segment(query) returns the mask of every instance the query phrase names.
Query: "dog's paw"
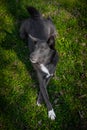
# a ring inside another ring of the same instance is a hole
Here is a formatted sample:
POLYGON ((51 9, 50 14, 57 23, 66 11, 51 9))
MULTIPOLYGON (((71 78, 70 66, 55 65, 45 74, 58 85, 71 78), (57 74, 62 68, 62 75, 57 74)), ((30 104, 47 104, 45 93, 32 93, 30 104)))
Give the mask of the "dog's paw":
POLYGON ((45 78, 48 78, 52 75, 49 74, 45 76, 47 77, 45 78))
POLYGON ((41 105, 37 100, 37 106, 41 106, 41 105))
POLYGON ((48 74, 46 77, 46 78, 53 77, 55 75, 53 74, 48 74))
POLYGON ((48 112, 48 118, 52 119, 50 120, 55 120, 56 116, 54 110, 53 109, 49 111, 48 112))

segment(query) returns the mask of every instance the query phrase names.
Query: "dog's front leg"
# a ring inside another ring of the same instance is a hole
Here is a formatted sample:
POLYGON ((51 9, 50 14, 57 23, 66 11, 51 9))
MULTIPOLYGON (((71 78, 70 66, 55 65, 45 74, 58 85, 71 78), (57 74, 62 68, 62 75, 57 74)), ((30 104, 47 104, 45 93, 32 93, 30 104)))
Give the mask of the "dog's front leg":
POLYGON ((54 120, 56 116, 53 109, 51 104, 49 100, 49 98, 46 87, 46 84, 41 74, 42 73, 38 73, 39 82, 40 86, 40 91, 43 97, 43 99, 44 99, 48 109, 48 117, 52 119, 53 120, 54 120))
MULTIPOLYGON (((41 91, 39 91, 39 93, 37 101, 37 105, 40 106, 41 106, 41 105, 43 101, 43 97, 41 91)), ((50 78, 45 79, 47 78, 43 79, 44 81, 45 86, 46 88, 50 80, 50 78)))

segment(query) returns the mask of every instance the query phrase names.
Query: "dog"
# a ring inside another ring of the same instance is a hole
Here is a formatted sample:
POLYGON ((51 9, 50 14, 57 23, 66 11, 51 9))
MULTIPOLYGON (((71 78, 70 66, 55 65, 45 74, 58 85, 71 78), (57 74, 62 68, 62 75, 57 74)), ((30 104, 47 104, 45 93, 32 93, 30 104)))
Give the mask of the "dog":
POLYGON ((58 61, 58 54, 55 48, 55 44, 56 30, 54 25, 51 19, 49 18, 44 18, 41 14, 36 8, 29 6, 28 8, 27 6, 28 13, 29 11, 30 17, 28 19, 24 20, 22 24, 21 23, 20 32, 20 36, 22 39, 26 39, 26 37, 28 41, 29 53, 29 57, 32 64, 37 73, 37 75, 39 82, 39 88, 40 90, 38 95, 37 104, 39 107, 42 103, 44 99, 45 102, 48 110, 48 116, 51 120, 55 120, 56 116, 56 115, 52 106, 49 100, 49 98, 48 93, 46 88, 51 78, 54 74, 58 61))

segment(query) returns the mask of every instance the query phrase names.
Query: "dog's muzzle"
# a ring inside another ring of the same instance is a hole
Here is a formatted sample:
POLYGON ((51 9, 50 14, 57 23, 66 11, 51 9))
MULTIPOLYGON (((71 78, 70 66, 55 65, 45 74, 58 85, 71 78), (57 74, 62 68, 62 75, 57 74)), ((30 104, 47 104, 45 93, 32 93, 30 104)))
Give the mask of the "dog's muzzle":
POLYGON ((33 63, 37 63, 37 59, 31 59, 30 57, 30 61, 33 63))
POLYGON ((33 63, 37 63, 37 59, 34 54, 31 54, 30 57, 30 61, 33 63))

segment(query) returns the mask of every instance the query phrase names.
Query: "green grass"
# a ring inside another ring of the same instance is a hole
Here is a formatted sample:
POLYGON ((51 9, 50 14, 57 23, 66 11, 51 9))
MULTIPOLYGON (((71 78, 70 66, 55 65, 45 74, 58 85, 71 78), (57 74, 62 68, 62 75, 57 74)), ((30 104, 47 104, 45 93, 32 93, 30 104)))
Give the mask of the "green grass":
POLYGON ((54 2, 51 0, 35 0, 37 1, 31 0, 1 0, 0 3, 0 130, 78 130, 86 130, 87 126, 87 4, 86 0, 80 1, 82 0, 55 0, 54 2), (60 59, 57 67, 55 77, 51 81, 48 88, 49 96, 56 114, 56 120, 54 121, 49 120, 47 116, 47 110, 44 104, 40 107, 36 107, 36 102, 38 90, 38 81, 34 75, 36 75, 31 64, 29 60, 29 55, 28 49, 26 43, 20 39, 19 34, 20 21, 30 16, 26 10, 26 5, 31 5, 35 7, 41 11, 46 17, 51 15, 51 17, 56 27, 58 34, 56 40, 56 49, 58 50, 60 59))

